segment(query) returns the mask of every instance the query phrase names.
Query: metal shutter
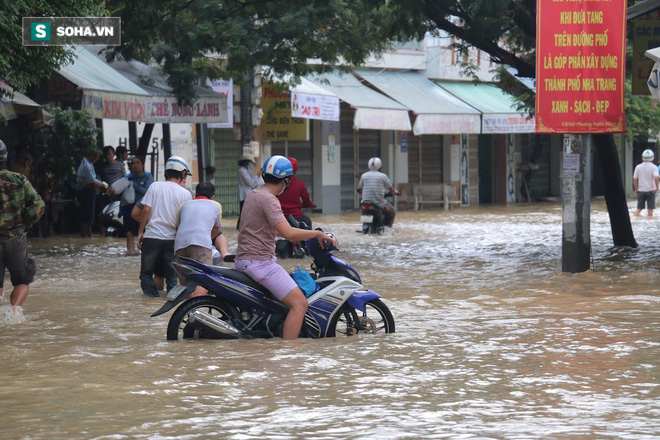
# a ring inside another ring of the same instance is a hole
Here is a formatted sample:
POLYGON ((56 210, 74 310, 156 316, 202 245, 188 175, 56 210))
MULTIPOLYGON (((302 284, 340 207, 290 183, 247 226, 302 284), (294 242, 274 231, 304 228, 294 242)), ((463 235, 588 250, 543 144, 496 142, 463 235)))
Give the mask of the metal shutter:
POLYGON ((308 189, 313 201, 313 189, 312 166, 313 155, 312 142, 310 141, 271 141, 271 151, 272 155, 281 155, 287 157, 292 157, 296 159, 298 163, 298 170, 296 173, 296 177, 304 182, 308 189))
POLYGON ((237 216, 239 209, 237 185, 238 160, 242 154, 242 146, 240 140, 236 140, 234 130, 232 129, 210 129, 210 162, 216 169, 212 182, 216 188, 216 200, 222 205, 223 211, 223 216, 237 216))
POLYGON ((443 183, 442 173, 443 165, 442 159, 443 147, 443 135, 431 135, 415 136, 411 134, 408 141, 408 179, 410 183, 443 183))

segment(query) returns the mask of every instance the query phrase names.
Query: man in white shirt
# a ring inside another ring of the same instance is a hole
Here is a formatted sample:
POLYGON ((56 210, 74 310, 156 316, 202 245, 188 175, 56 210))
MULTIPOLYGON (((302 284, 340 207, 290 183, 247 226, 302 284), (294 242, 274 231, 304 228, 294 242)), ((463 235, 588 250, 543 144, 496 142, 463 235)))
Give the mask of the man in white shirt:
POLYGON ((652 150, 648 149, 642 153, 643 162, 637 165, 634 170, 633 177, 633 182, 635 193, 637 197, 637 208, 633 215, 639 216, 641 211, 647 206, 648 216, 653 216, 653 211, 655 207, 655 195, 658 189, 659 181, 659 176, 658 167, 653 164, 654 154, 652 150))
MULTIPOLYGON (((197 185, 195 199, 184 203, 180 208, 176 220, 177 229, 174 246, 175 255, 192 258, 208 265, 213 265, 213 255, 212 250, 214 246, 213 241, 220 232, 222 212, 222 206, 214 200, 215 192, 215 186, 209 182, 202 182, 197 185)), ((206 295, 207 290, 198 285, 192 296, 206 295)), ((179 280, 182 285, 183 280, 179 280)))
POLYGON ((156 297, 160 296, 153 278, 155 267, 160 262, 165 269, 165 278, 168 291, 177 285, 177 276, 170 264, 174 258, 174 243, 176 235, 176 218, 179 208, 186 202, 192 199, 191 193, 180 185, 187 175, 192 175, 184 159, 177 156, 171 156, 167 161, 165 167, 165 175, 166 181, 152 183, 141 201, 143 208, 137 240, 138 247, 141 251, 141 265, 140 276, 142 292, 148 297, 156 297))

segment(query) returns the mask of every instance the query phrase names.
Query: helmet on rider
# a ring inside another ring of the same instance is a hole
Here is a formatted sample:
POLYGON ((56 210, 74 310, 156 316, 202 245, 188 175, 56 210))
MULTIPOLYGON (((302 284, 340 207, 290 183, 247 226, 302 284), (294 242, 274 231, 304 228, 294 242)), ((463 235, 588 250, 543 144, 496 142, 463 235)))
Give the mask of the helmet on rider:
POLYGON ((0 162, 6 162, 7 160, 8 155, 8 151, 6 146, 2 140, 0 140, 0 162))
POLYGON ((294 174, 297 170, 298 168, 298 163, 296 159, 292 157, 288 157, 288 160, 291 162, 294 174))
POLYGON ((188 175, 193 176, 186 162, 182 157, 178 156, 171 156, 167 161, 165 166, 165 170, 173 170, 181 172, 185 171, 188 175))
POLYGON ((293 168, 292 164, 288 159, 283 156, 276 155, 269 158, 263 165, 262 174, 267 175, 271 175, 278 178, 282 179, 293 175, 293 168))
POLYGON ((376 157, 373 157, 369 159, 368 164, 368 168, 371 170, 378 170, 382 167, 382 163, 380 158, 376 157))
POLYGON ((652 151, 653 150, 647 149, 642 153, 642 157, 643 161, 652 161, 654 158, 654 152, 652 151))

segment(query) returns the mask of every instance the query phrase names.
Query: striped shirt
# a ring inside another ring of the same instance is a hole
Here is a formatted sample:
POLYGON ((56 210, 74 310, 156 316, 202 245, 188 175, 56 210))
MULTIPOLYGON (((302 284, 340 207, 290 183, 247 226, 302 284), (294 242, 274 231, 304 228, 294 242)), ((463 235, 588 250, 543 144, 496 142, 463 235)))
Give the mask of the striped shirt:
POLYGON ((45 204, 28 179, 24 175, 4 169, 0 171, 0 243, 4 243, 25 233, 32 225, 38 221, 45 209, 45 204))
POLYGON ((391 187, 391 183, 386 174, 376 170, 371 170, 366 172, 362 175, 357 187, 362 189, 362 201, 368 200, 380 207, 386 203, 385 196, 386 191, 391 187))

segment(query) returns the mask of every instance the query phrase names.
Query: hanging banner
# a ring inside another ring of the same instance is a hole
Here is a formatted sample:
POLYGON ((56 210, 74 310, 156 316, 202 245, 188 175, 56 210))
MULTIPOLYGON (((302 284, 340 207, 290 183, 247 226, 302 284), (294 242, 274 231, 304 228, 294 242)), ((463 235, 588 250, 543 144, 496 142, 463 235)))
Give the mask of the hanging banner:
POLYGON ((211 88, 214 91, 226 97, 227 99, 227 112, 228 118, 227 122, 217 123, 209 123, 207 128, 233 128, 233 78, 228 80, 221 79, 211 80, 213 81, 207 79, 207 83, 211 88))
POLYGON ((282 91, 271 85, 262 85, 262 99, 263 117, 261 123, 263 140, 308 140, 307 124, 307 120, 302 118, 292 117, 291 104, 291 94, 287 91, 282 91))
POLYGON ((536 133, 625 133, 625 109, 624 92, 626 13, 626 1, 615 1, 537 0, 537 60, 536 133))
POLYGON ((215 97, 200 97, 191 105, 181 105, 175 96, 156 96, 133 95, 93 90, 83 90, 81 109, 88 111, 93 118, 102 119, 116 119, 130 121, 150 123, 208 123, 217 122, 226 123, 228 119, 227 104, 227 97, 222 95, 215 97))
POLYGON ((291 116, 309 119, 314 119, 334 121, 339 121, 339 98, 335 96, 327 96, 294 92, 292 93, 291 112, 291 116))

